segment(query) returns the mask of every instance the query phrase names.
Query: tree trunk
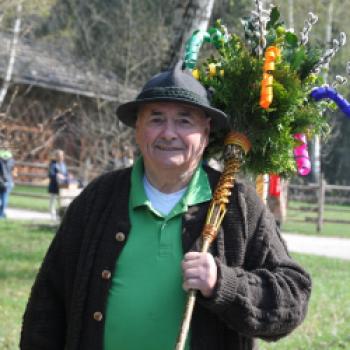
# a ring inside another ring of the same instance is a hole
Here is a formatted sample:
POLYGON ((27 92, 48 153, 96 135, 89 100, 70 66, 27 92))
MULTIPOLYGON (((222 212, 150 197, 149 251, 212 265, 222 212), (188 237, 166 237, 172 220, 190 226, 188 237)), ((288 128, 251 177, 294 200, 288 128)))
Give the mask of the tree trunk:
POLYGON ((165 69, 174 65, 183 55, 186 41, 196 29, 207 30, 213 8, 214 2, 216 0, 188 0, 186 1, 179 1, 174 12, 175 23, 174 24, 174 36, 167 57, 163 63, 162 68, 165 69))
MULTIPOLYGON (((313 160, 312 169, 313 179, 315 183, 320 183, 321 179, 320 177, 321 169, 321 144, 319 136, 315 135, 314 139, 313 156, 313 160)), ((328 7, 328 17, 327 15, 328 20, 326 26, 325 36, 327 45, 327 47, 331 47, 332 43, 332 36, 333 16, 334 4, 333 0, 330 0, 328 7)), ((323 75, 325 83, 327 83, 328 76, 327 69, 323 75)))
POLYGON ((328 12, 328 17, 327 15, 328 21, 326 25, 326 31, 325 35, 327 44, 329 46, 331 46, 332 35, 333 19, 334 5, 334 1, 332 0, 329 1, 328 12))
POLYGON ((14 29, 13 39, 11 45, 10 55, 7 69, 5 77, 3 86, 0 92, 0 109, 2 105, 7 93, 11 80, 15 61, 16 51, 19 35, 21 28, 22 5, 22 0, 19 0, 18 4, 17 5, 17 17, 15 22, 14 29))
POLYGON ((294 31, 294 0, 288 0, 288 24, 290 29, 294 31))

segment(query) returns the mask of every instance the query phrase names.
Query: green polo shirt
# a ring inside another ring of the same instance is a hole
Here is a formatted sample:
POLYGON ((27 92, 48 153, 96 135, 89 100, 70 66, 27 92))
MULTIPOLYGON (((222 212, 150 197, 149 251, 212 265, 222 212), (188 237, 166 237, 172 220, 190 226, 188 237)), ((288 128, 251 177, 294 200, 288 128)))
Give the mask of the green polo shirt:
POLYGON ((132 227, 127 241, 117 261, 108 298, 106 314, 104 337, 104 350, 169 350, 174 348, 186 301, 186 294, 182 288, 182 278, 181 263, 183 256, 181 235, 182 227, 182 216, 187 210, 189 206, 210 200, 212 195, 207 175, 200 165, 194 174, 184 195, 168 215, 162 215, 153 208, 144 191, 143 180, 144 171, 142 157, 133 166, 131 181, 131 193, 129 203, 129 211, 132 227))

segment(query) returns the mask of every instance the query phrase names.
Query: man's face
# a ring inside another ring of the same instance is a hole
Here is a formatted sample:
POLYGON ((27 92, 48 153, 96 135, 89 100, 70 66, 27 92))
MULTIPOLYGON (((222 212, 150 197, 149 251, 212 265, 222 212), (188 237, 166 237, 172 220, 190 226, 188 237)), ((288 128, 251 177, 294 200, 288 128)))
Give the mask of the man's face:
POLYGON ((204 150, 208 143, 208 139, 210 130, 210 120, 205 115, 203 111, 197 108, 185 104, 169 102, 158 102, 154 103, 144 104, 139 111, 136 123, 136 141, 139 146, 144 159, 145 166, 154 169, 176 169, 186 171, 191 171, 195 169, 202 156, 204 150))

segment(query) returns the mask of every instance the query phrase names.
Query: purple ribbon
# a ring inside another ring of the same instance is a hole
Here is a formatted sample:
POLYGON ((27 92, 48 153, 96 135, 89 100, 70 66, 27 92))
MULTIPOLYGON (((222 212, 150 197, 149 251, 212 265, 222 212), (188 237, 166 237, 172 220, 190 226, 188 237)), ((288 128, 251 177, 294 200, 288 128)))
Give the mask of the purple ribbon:
POLYGON ((294 135, 294 138, 302 142, 302 144, 294 148, 294 156, 296 161, 298 172, 300 175, 305 176, 309 174, 311 170, 311 163, 309 157, 307 146, 307 140, 305 134, 301 133, 299 133, 294 135))
POLYGON ((348 117, 350 117, 350 103, 332 87, 324 86, 322 87, 317 87, 313 89, 310 95, 316 101, 318 101, 322 99, 328 98, 334 101, 342 112, 348 117))

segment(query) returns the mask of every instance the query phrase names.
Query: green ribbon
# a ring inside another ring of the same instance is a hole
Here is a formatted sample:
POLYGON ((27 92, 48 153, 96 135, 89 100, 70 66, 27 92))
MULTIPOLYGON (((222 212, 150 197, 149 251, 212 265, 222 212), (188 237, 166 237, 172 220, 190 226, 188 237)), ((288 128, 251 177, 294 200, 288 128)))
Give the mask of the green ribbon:
POLYGON ((187 41, 185 47, 185 51, 184 64, 185 68, 193 69, 196 65, 197 60, 199 51, 203 43, 203 41, 210 42, 210 37, 209 33, 204 31, 198 30, 197 29, 187 41))
POLYGON ((184 64, 183 63, 184 68, 194 69, 196 65, 200 49, 204 41, 212 43, 216 48, 216 49, 220 49, 227 40, 225 36, 219 29, 212 27, 206 32, 201 30, 197 30, 193 32, 192 36, 187 40, 185 47, 184 64))
POLYGON ((208 32, 210 35, 211 41, 217 49, 220 49, 227 40, 224 35, 218 28, 213 28, 213 27, 209 29, 208 32))

